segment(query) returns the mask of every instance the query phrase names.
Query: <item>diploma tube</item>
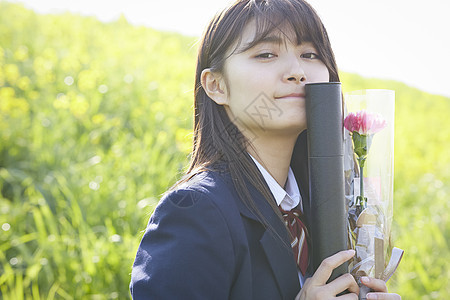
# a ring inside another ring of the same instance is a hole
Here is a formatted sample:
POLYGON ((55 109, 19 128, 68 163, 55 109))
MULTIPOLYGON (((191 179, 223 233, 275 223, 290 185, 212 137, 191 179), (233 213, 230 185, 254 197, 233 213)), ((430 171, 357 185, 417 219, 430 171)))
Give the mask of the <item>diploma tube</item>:
MULTIPOLYGON (((342 250, 347 250, 347 236, 344 179, 343 120, 343 107, 340 81, 327 83, 318 83, 306 84, 305 89, 308 153, 310 206, 311 210, 310 227, 312 242, 312 261, 314 273, 324 259, 342 250)), ((348 264, 345 263, 333 271, 329 282, 343 274, 348 272, 348 264)))

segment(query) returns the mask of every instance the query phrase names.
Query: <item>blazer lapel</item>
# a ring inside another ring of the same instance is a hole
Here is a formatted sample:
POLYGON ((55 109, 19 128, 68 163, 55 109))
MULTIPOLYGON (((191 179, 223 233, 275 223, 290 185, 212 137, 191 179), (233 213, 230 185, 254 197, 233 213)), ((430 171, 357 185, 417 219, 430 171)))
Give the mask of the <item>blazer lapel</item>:
MULTIPOLYGON (((293 299, 300 289, 297 268, 290 243, 290 239, 284 224, 270 205, 254 187, 248 185, 251 194, 262 216, 273 229, 267 228, 260 241, 262 247, 275 277, 279 289, 284 299, 293 299)), ((238 206, 242 215, 261 223, 261 221, 242 201, 238 201, 238 206)))
POLYGON ((275 276, 276 280, 284 299, 293 299, 300 290, 300 286, 297 269, 290 244, 283 243, 272 233, 267 229, 260 241, 273 272, 275 276))

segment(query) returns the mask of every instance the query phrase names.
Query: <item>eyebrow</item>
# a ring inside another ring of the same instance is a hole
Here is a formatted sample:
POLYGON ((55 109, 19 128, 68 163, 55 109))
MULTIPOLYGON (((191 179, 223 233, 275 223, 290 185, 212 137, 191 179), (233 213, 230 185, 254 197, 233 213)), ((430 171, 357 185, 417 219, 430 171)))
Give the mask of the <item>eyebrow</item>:
POLYGON ((271 35, 267 36, 266 36, 256 41, 254 40, 250 42, 245 44, 241 47, 240 52, 244 52, 260 44, 264 43, 275 44, 279 45, 285 42, 285 40, 279 36, 271 35))

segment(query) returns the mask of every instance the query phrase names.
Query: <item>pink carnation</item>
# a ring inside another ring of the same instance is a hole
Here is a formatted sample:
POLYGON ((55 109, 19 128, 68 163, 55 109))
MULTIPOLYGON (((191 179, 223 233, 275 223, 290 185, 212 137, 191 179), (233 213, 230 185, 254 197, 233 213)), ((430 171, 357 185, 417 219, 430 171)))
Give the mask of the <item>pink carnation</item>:
POLYGON ((383 116, 377 113, 372 113, 362 110, 355 113, 349 113, 344 121, 344 127, 351 132, 355 131, 361 134, 374 134, 386 127, 386 121, 383 116))

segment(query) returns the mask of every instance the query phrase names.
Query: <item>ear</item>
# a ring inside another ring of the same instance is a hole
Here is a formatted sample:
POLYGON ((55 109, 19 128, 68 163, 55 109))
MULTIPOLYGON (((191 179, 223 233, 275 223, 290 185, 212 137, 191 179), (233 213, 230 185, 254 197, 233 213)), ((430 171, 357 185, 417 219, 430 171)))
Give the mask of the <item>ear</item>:
POLYGON ((201 74, 201 84, 207 95, 215 102, 219 105, 228 105, 228 98, 225 81, 222 75, 216 72, 212 72, 209 68, 203 70, 201 74))

